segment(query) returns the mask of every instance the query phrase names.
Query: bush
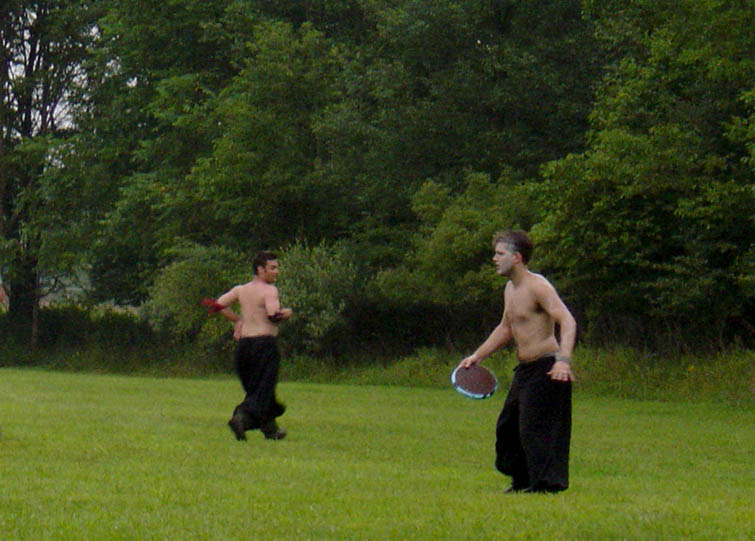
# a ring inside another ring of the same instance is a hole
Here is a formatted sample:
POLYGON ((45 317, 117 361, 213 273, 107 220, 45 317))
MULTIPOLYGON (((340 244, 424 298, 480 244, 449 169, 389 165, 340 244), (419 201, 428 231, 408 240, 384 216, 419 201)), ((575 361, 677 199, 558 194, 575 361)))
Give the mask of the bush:
POLYGON ((119 307, 104 305, 99 305, 90 312, 90 317, 93 327, 91 338, 92 343, 103 345, 128 346, 134 346, 153 342, 156 338, 150 327, 139 315, 135 309, 128 307, 119 307))
POLYGON ((173 250, 174 261, 159 272, 149 293, 149 300, 139 309, 142 315, 154 329, 171 337, 175 341, 195 341, 206 346, 226 348, 230 347, 227 337, 231 332, 231 327, 225 319, 217 317, 208 318, 206 309, 199 304, 203 297, 216 298, 236 284, 248 281, 252 278, 251 262, 244 257, 228 249, 220 247, 207 247, 194 244, 185 244, 173 250))
POLYGON ((381 289, 387 297, 399 303, 438 304, 452 308, 467 304, 486 303, 500 298, 502 283, 493 270, 491 242, 496 231, 516 227, 526 227, 536 219, 536 208, 529 204, 532 198, 526 185, 515 175, 507 171, 495 182, 487 174, 469 172, 466 177, 466 189, 454 197, 446 189, 429 180, 413 197, 413 207, 422 222, 413 246, 407 251, 405 265, 381 272, 378 281, 381 289))
POLYGON ((294 308, 294 317, 285 324, 285 331, 282 337, 285 347, 298 351, 305 350, 318 354, 330 352, 341 342, 346 339, 351 319, 350 315, 360 300, 368 279, 359 264, 354 250, 343 243, 324 241, 313 247, 298 241, 280 254, 281 276, 279 286, 282 304, 294 308))
MULTIPOLYGON (((68 303, 42 307, 39 312, 38 335, 38 347, 43 348, 64 347, 69 346, 78 347, 85 345, 98 344, 104 346, 132 346, 152 341, 154 337, 151 328, 132 310, 105 305, 99 305, 94 307, 72 303, 68 303)), ((0 331, 7 341, 13 341, 12 323, 7 314, 1 314, 0 319, 0 331)), ((27 346, 26 335, 18 340, 18 346, 27 346)))

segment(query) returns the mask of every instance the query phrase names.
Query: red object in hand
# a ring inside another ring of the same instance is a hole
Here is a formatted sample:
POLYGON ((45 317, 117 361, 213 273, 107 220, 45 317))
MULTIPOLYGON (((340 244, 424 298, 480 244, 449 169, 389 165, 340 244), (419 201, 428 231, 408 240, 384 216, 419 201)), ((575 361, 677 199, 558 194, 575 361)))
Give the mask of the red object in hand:
POLYGON ((208 308, 208 313, 211 314, 218 312, 226 308, 226 307, 218 303, 213 299, 209 298, 205 298, 200 301, 200 303, 208 308))

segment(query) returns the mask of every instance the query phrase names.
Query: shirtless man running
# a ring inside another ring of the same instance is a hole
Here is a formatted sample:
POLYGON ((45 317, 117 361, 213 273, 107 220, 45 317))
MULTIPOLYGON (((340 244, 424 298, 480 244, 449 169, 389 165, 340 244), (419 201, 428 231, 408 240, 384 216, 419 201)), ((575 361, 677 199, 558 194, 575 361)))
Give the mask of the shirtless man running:
POLYGON ((246 393, 245 399, 236 408, 228 424, 238 440, 245 440, 247 430, 260 428, 267 439, 282 439, 287 433, 278 427, 275 419, 285 412, 285 407, 277 401, 275 394, 278 376, 280 357, 276 343, 279 322, 290 318, 293 311, 289 308, 281 308, 277 289, 274 285, 279 272, 277 256, 267 251, 257 253, 252 263, 256 275, 251 282, 236 286, 209 304, 212 311, 216 311, 234 323, 234 337, 238 342, 235 353, 236 370, 246 393), (240 316, 229 308, 237 301, 240 306, 240 316))
POLYGON ((496 235, 493 241, 495 272, 509 278, 504 291, 504 309, 501 322, 475 352, 461 361, 460 366, 468 367, 483 360, 513 339, 520 363, 516 368, 511 387, 498 420, 496 434, 496 468, 512 478, 510 491, 555 492, 568 489, 568 465, 571 424, 571 382, 575 381, 570 364, 576 333, 576 322, 552 285, 541 275, 531 272, 527 266, 534 246, 524 231, 510 230, 496 235), (560 327, 560 341, 556 339, 555 324, 560 327))

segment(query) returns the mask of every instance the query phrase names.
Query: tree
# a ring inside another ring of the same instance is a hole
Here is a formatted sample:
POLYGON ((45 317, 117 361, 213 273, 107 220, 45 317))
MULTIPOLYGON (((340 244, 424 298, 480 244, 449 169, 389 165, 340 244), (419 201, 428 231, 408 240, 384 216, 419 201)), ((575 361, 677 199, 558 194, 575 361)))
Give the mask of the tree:
POLYGON ((322 156, 313 132, 313 121, 334 98, 333 76, 337 63, 337 56, 322 34, 306 24, 295 31, 287 22, 265 22, 255 26, 241 70, 213 102, 211 117, 222 132, 213 142, 212 154, 200 159, 177 192, 178 197, 189 203, 189 214, 202 214, 204 232, 211 232, 215 240, 230 246, 280 246, 293 237, 304 240, 337 236, 347 220, 339 204, 342 199, 339 187, 324 177, 314 174, 316 163, 322 156))
POLYGON ((0 166, 0 237, 2 241, 2 261, 3 277, 10 290, 9 316, 22 328, 31 329, 31 342, 36 345, 37 317, 43 282, 53 280, 65 267, 68 257, 59 257, 65 250, 56 249, 56 233, 49 228, 55 205, 60 202, 54 191, 47 188, 61 165, 58 148, 75 129, 71 115, 72 99, 79 87, 84 84, 83 65, 96 35, 97 3, 55 0, 31 2, 12 0, 0 7, 0 166))
POLYGON ((542 200, 548 216, 537 228, 537 237, 548 253, 548 265, 560 272, 589 315, 597 335, 606 328, 600 322, 616 325, 631 322, 637 327, 681 331, 697 345, 722 343, 733 334, 752 336, 753 298, 752 281, 744 277, 753 275, 753 239, 755 235, 755 188, 752 163, 752 82, 755 77, 755 64, 752 60, 754 12, 742 6, 711 1, 640 2, 627 9, 617 3, 587 3, 600 34, 624 49, 625 55, 605 79, 591 116, 593 130, 588 151, 549 164, 545 171, 547 194, 542 200))
POLYGON ((503 283, 495 273, 491 262, 492 249, 491 242, 495 232, 512 227, 528 228, 541 219, 533 183, 525 181, 513 171, 507 171, 494 181, 483 173, 469 173, 465 179, 466 189, 460 194, 454 195, 449 188, 430 180, 413 196, 413 209, 421 222, 399 266, 379 272, 377 280, 385 313, 401 318, 400 326, 408 341, 417 345, 441 341, 477 341, 481 328, 491 329, 500 317, 503 283))
POLYGON ((477 171, 496 179, 511 168, 528 177, 534 176, 542 163, 583 149, 594 84, 600 73, 604 55, 592 36, 590 24, 581 18, 578 1, 504 3, 500 2, 407 0, 377 5, 373 2, 361 2, 362 24, 369 38, 346 50, 338 81, 341 97, 316 120, 315 132, 324 154, 317 170, 337 181, 349 198, 355 218, 348 233, 370 247, 369 258, 375 266, 387 266, 397 253, 402 253, 418 223, 411 209, 412 196, 428 178, 447 187, 456 195, 464 190, 468 171, 477 171))
POLYGON ((447 187, 429 180, 413 197, 413 210, 422 220, 404 265, 381 273, 380 280, 385 295, 396 303, 416 302, 441 305, 455 311, 477 304, 499 303, 500 296, 491 267, 492 239, 495 232, 512 227, 528 228, 531 224, 540 220, 531 183, 523 182, 521 177, 510 170, 495 181, 480 173, 469 173, 465 179, 466 189, 455 197, 447 187))
POLYGON ((234 57, 244 45, 246 31, 253 16, 245 2, 222 0, 195 2, 152 0, 118 0, 107 3, 107 10, 99 22, 100 34, 89 69, 90 91, 83 103, 80 123, 88 129, 79 140, 78 155, 89 156, 89 176, 94 171, 102 183, 114 188, 102 201, 106 216, 97 222, 98 230, 88 251, 92 287, 90 293, 94 300, 111 300, 124 304, 138 304, 146 299, 153 279, 161 266, 172 259, 166 253, 182 237, 205 241, 209 238, 201 212, 197 213, 191 192, 183 188, 186 177, 199 157, 209 153, 218 131, 209 116, 212 100, 237 70, 234 57))

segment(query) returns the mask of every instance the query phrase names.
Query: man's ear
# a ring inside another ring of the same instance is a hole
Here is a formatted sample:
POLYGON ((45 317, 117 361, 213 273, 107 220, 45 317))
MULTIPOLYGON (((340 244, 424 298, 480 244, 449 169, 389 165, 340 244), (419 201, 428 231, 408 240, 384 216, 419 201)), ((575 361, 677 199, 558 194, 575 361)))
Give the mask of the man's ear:
POLYGON ((522 263, 523 261, 521 253, 517 251, 516 250, 513 254, 514 259, 514 263, 522 263))

